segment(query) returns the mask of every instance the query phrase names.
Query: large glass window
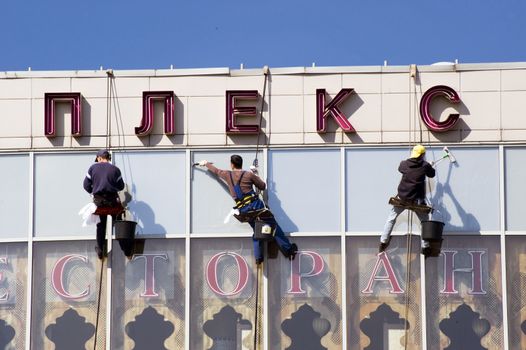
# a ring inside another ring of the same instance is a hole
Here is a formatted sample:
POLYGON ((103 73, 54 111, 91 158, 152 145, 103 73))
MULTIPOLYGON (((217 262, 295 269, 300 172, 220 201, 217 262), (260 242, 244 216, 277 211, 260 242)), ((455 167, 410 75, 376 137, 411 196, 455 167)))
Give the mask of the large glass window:
POLYGON ((420 278, 420 240, 418 236, 394 236, 385 253, 378 254, 378 237, 347 237, 347 308, 348 330, 348 349, 388 349, 395 348, 420 349, 422 328, 420 313, 421 301, 420 278))
POLYGON ((190 271, 191 275, 190 316, 190 344, 192 349, 254 349, 254 324, 258 328, 259 337, 262 341, 262 291, 263 279, 260 268, 258 278, 252 251, 252 242, 251 238, 205 239, 200 238, 192 240, 191 251, 191 262, 190 271), (256 319, 256 305, 260 311, 256 319))
POLYGON ((26 323, 27 277, 27 243, 4 243, 0 245, 0 348, 5 349, 25 349, 26 323))
MULTIPOLYGON (((250 232, 252 231, 249 225, 240 223, 229 214, 235 204, 233 199, 229 192, 225 183, 205 168, 199 167, 193 167, 191 179, 192 192, 192 202, 191 206, 192 212, 191 227, 192 233, 227 233, 250 232)), ((192 163, 196 163, 203 159, 213 163, 218 169, 230 170, 230 155, 237 154, 243 158, 243 168, 248 170, 255 157, 255 152, 239 151, 234 150, 230 152, 193 152, 192 157, 192 163)), ((264 172, 263 158, 260 153, 258 158, 260 175, 263 176, 264 172)))
POLYGON ((93 241, 76 241, 74 242, 39 242, 34 244, 33 270, 31 348, 36 349, 81 349, 88 348, 93 349, 96 341, 98 348, 105 343, 106 307, 106 284, 104 280, 106 264, 102 265, 93 248, 93 241))
POLYGON ((440 256, 427 258, 425 266, 426 288, 427 348, 431 350, 447 348, 470 349, 484 348, 489 349, 504 349, 503 336, 502 285, 500 249, 500 237, 496 236, 445 236, 442 245, 442 252, 440 256))
POLYGON ((185 342, 185 324, 184 320, 185 298, 184 274, 186 261, 185 252, 185 242, 181 239, 150 239, 144 240, 138 239, 135 244, 135 253, 132 258, 128 260, 119 248, 117 242, 113 241, 112 266, 112 349, 183 349, 185 342))
POLYGON ((67 154, 35 154, 34 201, 34 232, 36 236, 65 236, 94 234, 95 226, 82 227, 82 220, 78 213, 81 208, 92 201, 91 197, 83 188, 83 181, 87 173, 88 168, 94 163, 95 154, 79 154, 69 153, 67 154))
POLYGON ((285 232, 340 232, 340 200, 342 195, 340 183, 341 174, 340 157, 340 150, 278 150, 269 152, 268 191, 269 205, 277 220, 285 232))
POLYGON ((341 304, 342 300, 341 289, 342 280, 340 238, 334 237, 294 238, 300 249, 294 260, 290 261, 278 253, 268 260, 269 298, 269 349, 319 349, 324 348, 334 350, 342 348, 342 330, 341 323, 342 315, 341 304))
POLYGON ((27 237, 29 228, 29 179, 30 173, 29 155, 0 155, 0 169, 3 169, 0 173, 0 192, 3 196, 0 200, 0 238, 23 237, 27 237))
POLYGON ((526 230, 526 220, 524 220, 524 200, 526 197, 526 188, 525 184, 526 174, 526 148, 522 147, 511 147, 509 148, 505 148, 505 184, 506 206, 506 230, 516 230, 514 231, 526 230))
POLYGON ((507 312, 508 318, 509 349, 514 350, 519 350, 526 349, 526 236, 513 236, 506 238, 506 244, 507 294, 508 308, 507 312))
POLYGON ((185 178, 186 160, 184 152, 122 152, 114 154, 114 162, 120 169, 127 187, 127 207, 131 213, 134 220, 138 222, 138 234, 143 235, 155 234, 159 235, 168 234, 183 234, 185 230, 185 178))

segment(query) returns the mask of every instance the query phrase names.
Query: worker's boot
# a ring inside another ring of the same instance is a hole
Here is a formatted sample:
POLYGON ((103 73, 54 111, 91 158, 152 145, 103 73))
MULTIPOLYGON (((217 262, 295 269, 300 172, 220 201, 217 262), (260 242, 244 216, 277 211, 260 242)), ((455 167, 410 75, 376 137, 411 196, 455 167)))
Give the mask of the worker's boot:
POLYGON ((385 242, 380 242, 379 249, 379 253, 381 253, 385 251, 389 245, 391 240, 391 237, 389 237, 389 239, 385 242))

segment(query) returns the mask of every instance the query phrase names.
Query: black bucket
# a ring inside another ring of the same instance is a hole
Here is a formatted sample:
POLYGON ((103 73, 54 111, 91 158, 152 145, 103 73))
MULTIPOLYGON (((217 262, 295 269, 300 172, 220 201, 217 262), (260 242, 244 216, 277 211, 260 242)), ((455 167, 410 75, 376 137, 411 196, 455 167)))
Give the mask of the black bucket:
POLYGON ((421 224, 422 231, 421 234, 421 238, 425 240, 441 240, 442 238, 443 229, 445 224, 443 222, 430 220, 428 221, 422 221, 421 224))
POLYGON ((137 222, 134 221, 118 220, 114 222, 115 232, 115 237, 117 240, 124 239, 134 239, 137 222))

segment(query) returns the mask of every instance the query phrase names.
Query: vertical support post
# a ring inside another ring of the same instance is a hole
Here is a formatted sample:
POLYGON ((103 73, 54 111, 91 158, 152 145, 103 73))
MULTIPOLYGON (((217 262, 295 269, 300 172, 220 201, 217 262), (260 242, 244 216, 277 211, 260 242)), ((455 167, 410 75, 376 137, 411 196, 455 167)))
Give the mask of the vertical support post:
POLYGON ((185 350, 191 350, 189 337, 190 335, 190 295, 189 291, 190 285, 190 263, 191 259, 190 248, 191 214, 191 188, 192 162, 190 150, 186 148, 185 155, 185 231, 185 306, 184 315, 185 325, 185 344, 184 346, 185 350))
POLYGON ((27 292, 26 309, 25 346, 25 350, 30 350, 31 334, 31 329, 32 283, 33 246, 34 224, 34 153, 30 151, 29 156, 29 217, 27 243, 27 280, 26 287, 27 285, 26 294, 27 292))
POLYGON ((506 261, 506 243, 505 236, 506 228, 505 215, 506 211, 505 194, 505 172, 504 149, 503 145, 499 145, 499 190, 500 212, 500 237, 501 255, 500 253, 501 261, 501 275, 503 319, 503 328, 504 350, 508 350, 509 337, 508 330, 508 313, 507 290, 507 282, 506 278, 507 274, 506 261))
POLYGON ((346 196, 347 192, 346 185, 346 152, 345 147, 341 147, 340 151, 340 207, 341 253, 341 265, 342 281, 341 285, 342 305, 342 349, 347 349, 347 308, 346 269, 346 196))

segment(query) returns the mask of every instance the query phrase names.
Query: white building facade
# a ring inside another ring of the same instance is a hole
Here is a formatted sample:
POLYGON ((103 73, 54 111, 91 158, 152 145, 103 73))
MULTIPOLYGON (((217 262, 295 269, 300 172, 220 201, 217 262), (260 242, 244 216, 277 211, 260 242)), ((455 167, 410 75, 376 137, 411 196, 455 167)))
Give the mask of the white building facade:
POLYGON ((446 347, 472 349, 524 349, 526 344, 526 223, 522 218, 526 169, 526 63, 497 63, 424 66, 275 68, 238 70, 223 68, 130 71, 0 72, 0 194, 0 349, 253 349, 255 328, 260 349, 442 349, 446 347), (252 254, 252 233, 249 225, 225 219, 234 202, 214 176, 193 164, 205 158, 221 168, 228 168, 230 154, 242 155, 247 169, 257 155, 260 175, 268 182, 268 204, 284 231, 301 248, 294 262, 288 261, 271 245, 259 276, 252 254), (102 264, 95 254, 95 226, 83 227, 77 211, 92 200, 81 185, 97 149, 109 148, 126 181, 127 208, 138 225, 135 255, 128 261, 114 240, 109 257, 102 264), (400 176, 396 169, 416 142, 427 146, 427 161, 439 161, 446 145, 457 160, 454 164, 447 159, 437 164, 437 176, 428 182, 428 202, 436 209, 432 219, 445 222, 441 255, 425 259, 420 253, 420 223, 407 212, 399 216, 388 252, 378 255, 379 236, 389 211, 388 198, 395 195, 400 176))

